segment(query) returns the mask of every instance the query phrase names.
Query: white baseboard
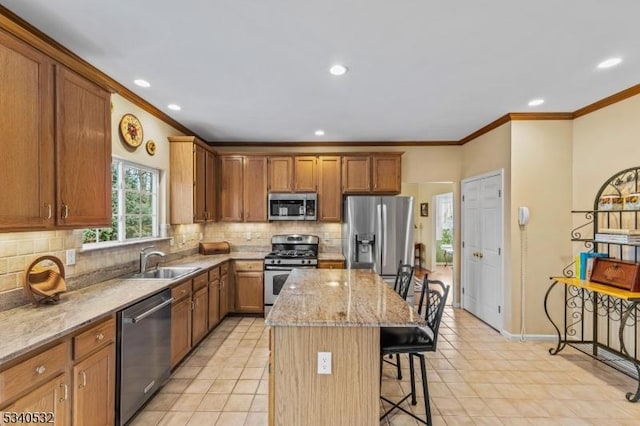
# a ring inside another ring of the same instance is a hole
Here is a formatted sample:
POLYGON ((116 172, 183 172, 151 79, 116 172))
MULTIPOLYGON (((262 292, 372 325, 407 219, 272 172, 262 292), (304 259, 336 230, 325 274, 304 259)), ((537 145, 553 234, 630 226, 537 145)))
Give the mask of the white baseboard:
MULTIPOLYGON (((539 341, 557 341, 557 335, 532 334, 525 334, 524 337, 526 340, 539 341)), ((505 330, 502 330, 501 333, 503 336, 510 340, 516 341, 521 339, 521 334, 514 334, 510 333, 505 330)))

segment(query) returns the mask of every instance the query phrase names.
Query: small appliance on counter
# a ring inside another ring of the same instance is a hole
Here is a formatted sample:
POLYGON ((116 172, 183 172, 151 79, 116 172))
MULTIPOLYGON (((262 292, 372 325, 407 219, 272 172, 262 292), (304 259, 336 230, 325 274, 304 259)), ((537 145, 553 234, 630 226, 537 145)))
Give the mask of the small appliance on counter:
POLYGON ((228 254, 230 251, 230 246, 229 242, 223 241, 218 242, 203 242, 199 243, 199 253, 205 255, 224 254, 228 254))
POLYGON ((60 299, 60 294, 67 290, 65 279, 65 270, 61 260, 54 256, 46 255, 34 260, 25 271, 24 286, 25 293, 34 306, 38 306, 46 303, 57 303, 60 299), (52 262, 59 271, 55 271, 51 266, 47 264, 52 262))
POLYGON ((265 256, 264 265, 264 315, 267 316, 282 288, 289 274, 294 268, 315 269, 317 265, 319 237, 311 235, 294 235, 274 235, 271 240, 272 244, 272 252, 265 256))

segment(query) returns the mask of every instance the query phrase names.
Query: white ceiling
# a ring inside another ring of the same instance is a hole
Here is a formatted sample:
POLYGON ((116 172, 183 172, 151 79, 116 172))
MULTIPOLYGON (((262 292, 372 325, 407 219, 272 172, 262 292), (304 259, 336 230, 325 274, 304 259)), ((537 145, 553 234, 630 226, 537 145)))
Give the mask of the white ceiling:
POLYGON ((189 128, 209 141, 353 141, 458 140, 508 112, 571 112, 640 82, 640 0, 259 0, 106 0, 0 0, 0 3, 189 128), (613 56, 623 57, 623 64, 608 70, 596 69, 598 62, 613 56), (332 77, 327 69, 336 62, 344 63, 350 70, 344 77, 332 77), (153 85, 145 90, 132 84, 135 78, 145 78, 153 85), (539 96, 547 100, 541 107, 527 107, 528 101, 539 96), (165 108, 168 103, 181 104, 182 110, 176 113, 165 108), (315 129, 325 129, 324 137, 313 136, 315 129))

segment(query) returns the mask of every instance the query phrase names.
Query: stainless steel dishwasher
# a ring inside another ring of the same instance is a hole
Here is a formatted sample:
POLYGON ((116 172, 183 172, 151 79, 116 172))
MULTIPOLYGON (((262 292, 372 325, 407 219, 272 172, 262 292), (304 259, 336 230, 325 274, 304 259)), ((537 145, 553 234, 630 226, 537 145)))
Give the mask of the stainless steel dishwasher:
POLYGON ((171 290, 167 289, 137 303, 130 307, 118 312, 118 339, 117 376, 116 425, 123 425, 129 421, 137 411, 162 385, 168 378, 170 374, 171 322, 171 290))

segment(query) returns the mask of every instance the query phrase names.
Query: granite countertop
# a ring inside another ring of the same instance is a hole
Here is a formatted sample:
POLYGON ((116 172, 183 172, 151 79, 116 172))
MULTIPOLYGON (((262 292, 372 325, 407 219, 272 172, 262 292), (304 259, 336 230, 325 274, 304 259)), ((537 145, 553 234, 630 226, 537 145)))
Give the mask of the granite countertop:
POLYGON ((342 253, 330 252, 322 252, 318 253, 318 259, 321 260, 339 260, 344 261, 345 259, 344 255, 342 253))
POLYGON ((0 368, 7 362, 77 330, 86 325, 106 317, 134 303, 158 292, 175 283, 180 282, 205 270, 232 259, 262 260, 266 252, 231 252, 230 254, 214 255, 193 255, 170 263, 165 266, 190 266, 202 268, 175 280, 165 279, 127 279, 119 278, 86 287, 80 290, 62 294, 60 303, 53 305, 47 305, 36 308, 28 305, 5 311, 0 313, 0 368))
POLYGON ((367 327, 422 326, 426 325, 425 321, 417 315, 416 311, 385 283, 380 276, 368 270, 358 269, 347 270, 313 269, 296 269, 290 274, 266 320, 266 324, 272 326, 340 326, 349 327, 356 326, 367 327))

